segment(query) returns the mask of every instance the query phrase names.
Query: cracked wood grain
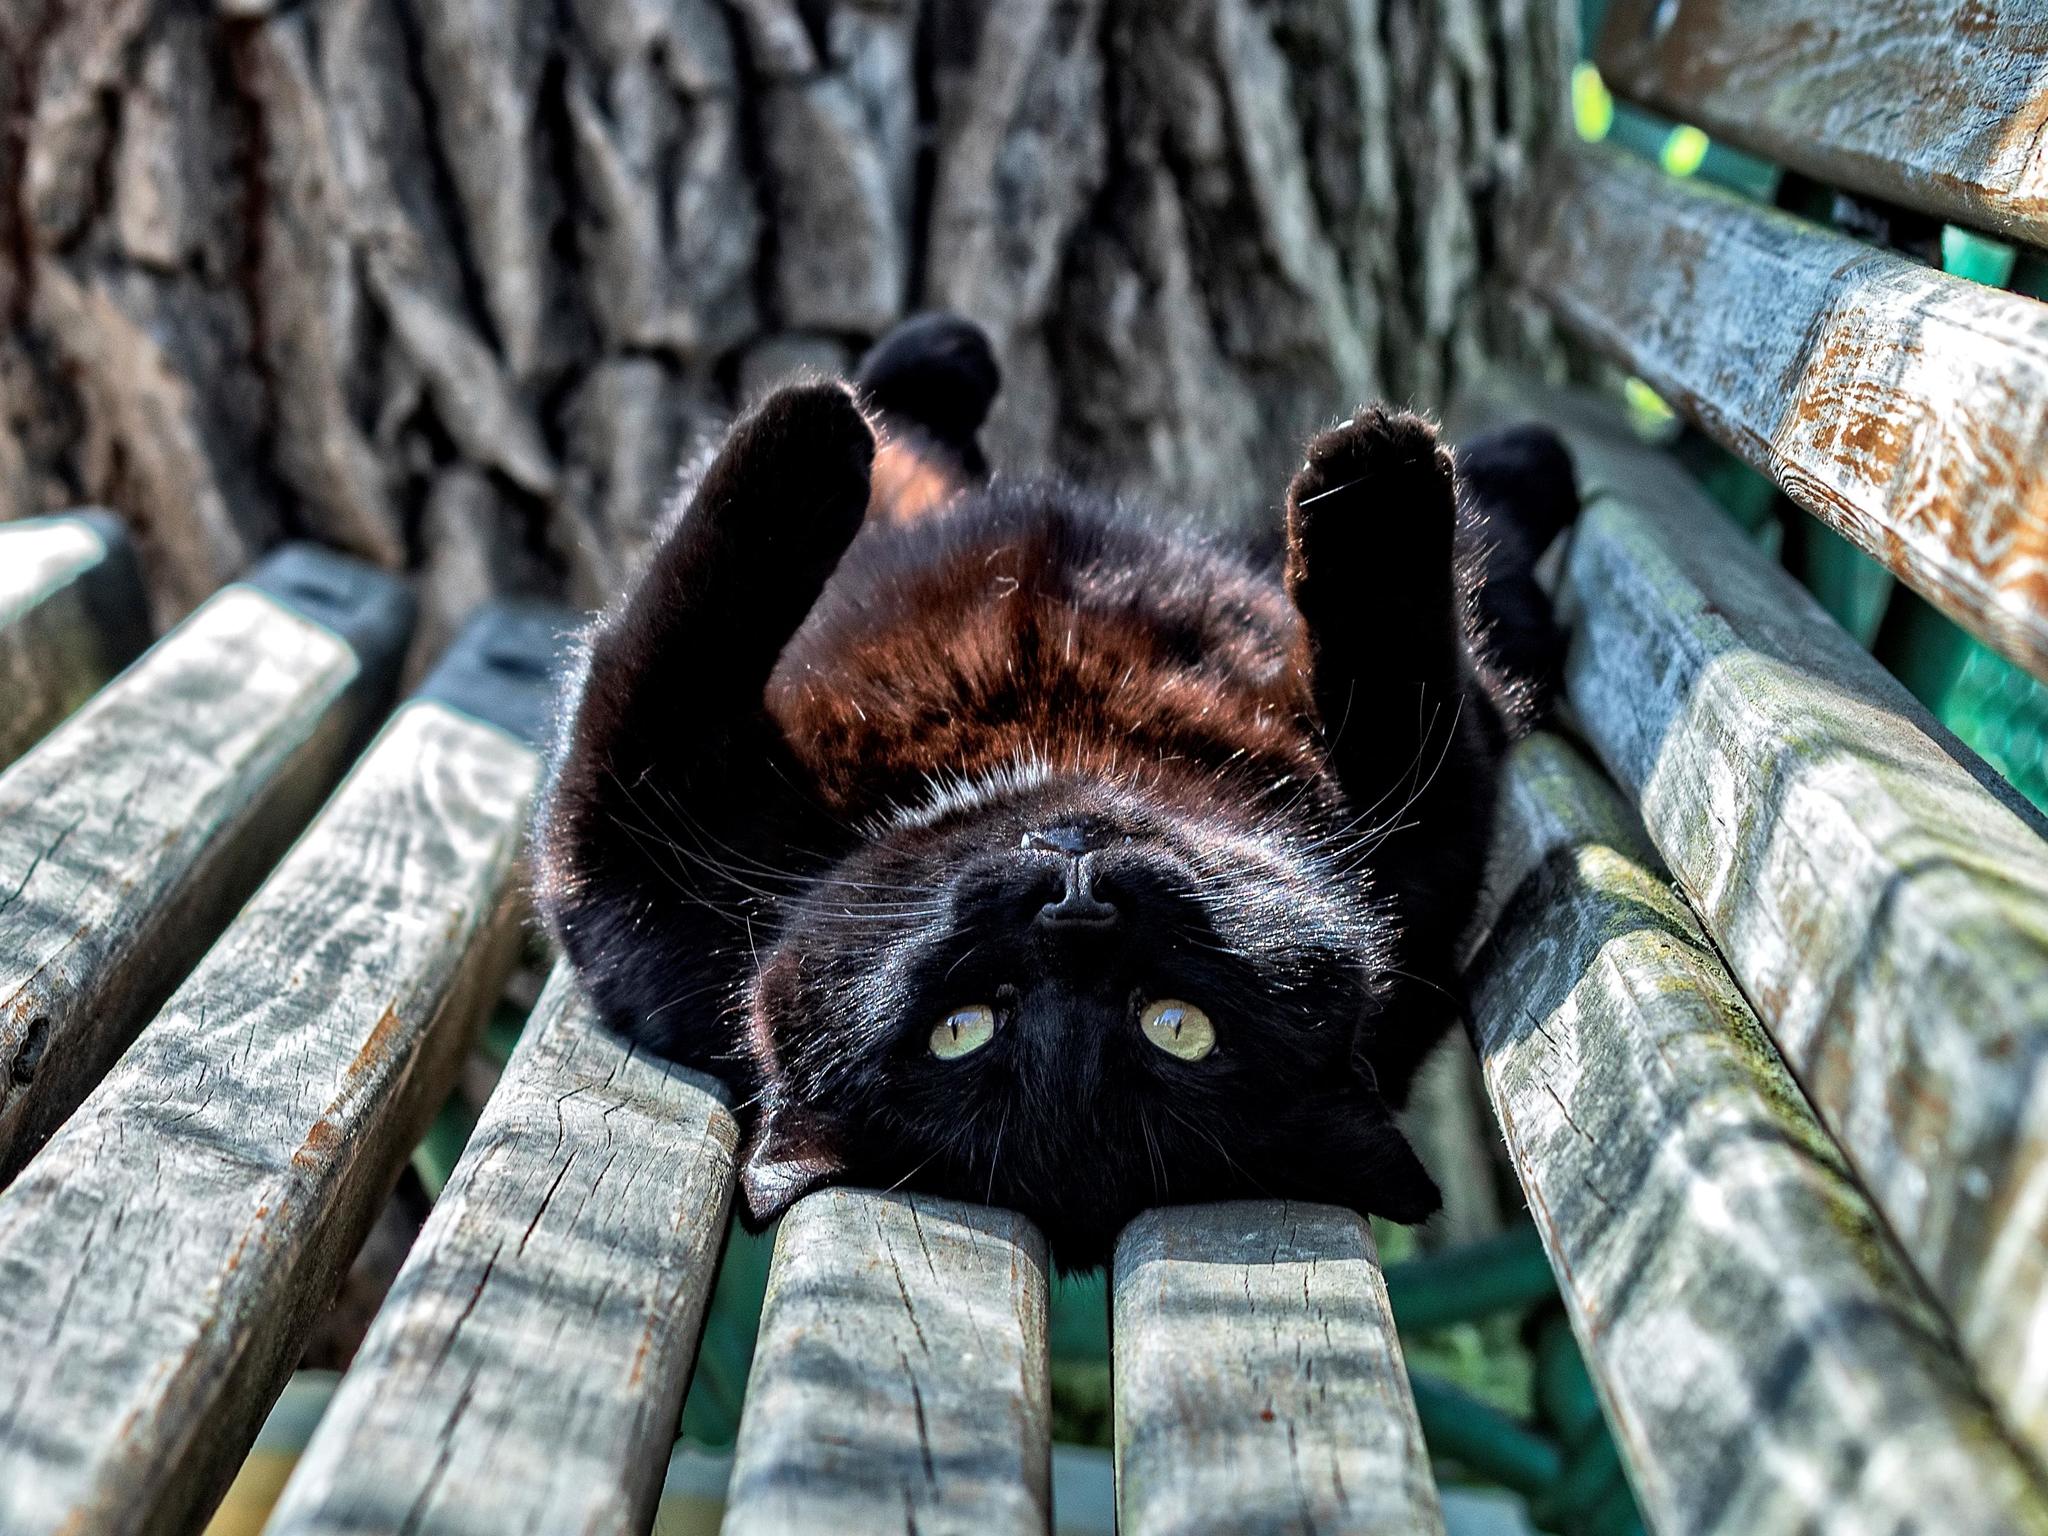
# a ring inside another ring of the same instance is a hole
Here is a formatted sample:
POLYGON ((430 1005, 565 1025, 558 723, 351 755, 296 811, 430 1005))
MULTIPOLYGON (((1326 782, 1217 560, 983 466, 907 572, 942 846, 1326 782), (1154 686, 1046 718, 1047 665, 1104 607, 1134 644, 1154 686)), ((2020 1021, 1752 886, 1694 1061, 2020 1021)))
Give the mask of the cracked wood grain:
POLYGON ((522 907, 518 856, 526 806, 540 773, 537 755, 502 732, 431 703, 402 708, 293 849, 123 1059, 0 1200, 0 1527, 12 1536, 87 1530, 107 1536, 173 1536, 198 1529, 233 1475, 322 1305, 455 1073, 516 951, 522 907))
POLYGON ((2040 1235, 2048 1203, 2048 848, 2009 788, 1940 726, 1788 576, 1750 545, 1672 462, 1635 444, 1611 419, 1566 424, 1588 501, 1569 546, 1559 597, 1572 632, 1566 679, 1575 717, 1605 766, 1636 801, 1648 832, 1788 1064, 1954 1326, 1984 1386, 2012 1429, 2038 1453, 2048 1453, 2048 1249, 2040 1235))
POLYGON ((343 639, 263 593, 240 585, 219 593, 0 777, 0 1071, 0 1182, 11 1177, 88 1091, 233 913, 332 785, 379 697, 364 681, 365 661, 343 639))
POLYGON ((1934 1508, 1943 1532, 2004 1536, 2048 1531, 2048 1486, 2004 1435, 1901 1251, 1805 1100, 1616 790, 1561 738, 1538 734, 1512 756, 1493 871, 1496 887, 1511 894, 1472 973, 1474 1028, 1491 1097, 1647 1521, 1663 1536, 1847 1536, 1920 1527, 1934 1508))
POLYGON ((2040 244, 2048 241, 2048 27, 2038 6, 1962 0, 1776 0, 1764 5, 1733 5, 1724 0, 1620 0, 1608 10, 1596 54, 1604 79, 1616 93, 1824 181, 2040 244))
POLYGON ((1127 1536, 1317 1533, 1321 1536, 1442 1532, 1443 1520, 1369 1226, 1357 1213, 1333 1207, 1275 1202, 1233 1202, 1209 1206, 1154 1209, 1134 1220, 1119 1240, 1114 1263, 1114 1382, 1118 1529, 1127 1536))
POLYGON ((1613 150, 1587 147, 1552 157, 1541 197, 1525 204, 1511 259, 1520 280, 1588 342, 1646 380, 1677 409, 1780 484, 1790 496, 1981 638, 2035 673, 2048 678, 2048 305, 1941 273, 1719 190, 1675 179, 1613 150))
POLYGON ((737 1133, 724 1090, 711 1080, 651 1057, 603 1029, 565 966, 556 969, 460 1161, 266 1528, 267 1536, 316 1536, 420 1530, 448 1536, 572 1532, 587 1536, 645 1531, 653 1515, 726 1226, 737 1133))
POLYGON ((0 698, 0 768, 5 768, 139 653, 148 635, 137 571, 118 524, 110 515, 88 513, 25 520, 0 527, 0 698))
POLYGON ((827 1189, 800 1202, 782 1220, 740 1429, 724 1536, 895 1530, 929 1536, 1047 1532, 1050 1515, 1049 1384, 1046 1345, 1047 1255, 1043 1238, 1026 1220, 1009 1212, 914 1195, 827 1189))

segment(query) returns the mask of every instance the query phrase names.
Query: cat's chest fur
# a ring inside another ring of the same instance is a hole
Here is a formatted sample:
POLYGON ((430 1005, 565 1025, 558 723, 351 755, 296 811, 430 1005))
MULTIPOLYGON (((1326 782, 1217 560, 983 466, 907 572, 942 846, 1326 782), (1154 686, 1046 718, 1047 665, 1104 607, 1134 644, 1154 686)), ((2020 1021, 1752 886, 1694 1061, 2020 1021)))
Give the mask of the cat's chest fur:
POLYGON ((1117 766, 1170 761, 1256 780, 1315 771, 1318 762, 1305 721, 1310 702, 1300 663, 1301 627, 1276 576, 1231 550, 1081 498, 1068 486, 1024 484, 974 491, 952 507, 914 525, 872 526, 856 539, 774 674, 766 700, 792 750, 837 811, 858 817, 905 805, 927 794, 937 778, 968 779, 1033 763, 1114 772, 1117 766))

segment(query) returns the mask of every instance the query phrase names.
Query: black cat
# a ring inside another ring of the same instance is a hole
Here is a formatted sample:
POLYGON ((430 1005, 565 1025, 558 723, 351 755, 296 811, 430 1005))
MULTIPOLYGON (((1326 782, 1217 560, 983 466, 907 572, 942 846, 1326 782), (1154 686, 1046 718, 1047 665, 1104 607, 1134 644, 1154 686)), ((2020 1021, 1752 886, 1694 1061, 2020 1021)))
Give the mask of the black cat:
POLYGON ((1474 909, 1502 753, 1555 676, 1558 643, 1528 566, 1577 505, 1568 461, 1550 436, 1528 430, 1473 447, 1460 474, 1423 419, 1372 407, 1314 441, 1287 494, 1285 575, 1225 544, 1058 481, 988 480, 976 437, 998 383, 986 342, 965 322, 932 316, 891 335, 864 362, 858 381, 784 387, 738 422, 626 600, 597 622, 566 715, 539 831, 539 902, 608 1024, 669 1057, 725 1077, 743 1098, 745 1207, 759 1224, 823 1181, 916 1188, 1015 1208, 1036 1220, 1067 1268, 1103 1262, 1129 1217, 1152 1204, 1263 1195, 1330 1201, 1412 1223, 1435 1210, 1438 1192, 1391 1119, 1422 1058, 1461 1009, 1455 956, 1474 909))

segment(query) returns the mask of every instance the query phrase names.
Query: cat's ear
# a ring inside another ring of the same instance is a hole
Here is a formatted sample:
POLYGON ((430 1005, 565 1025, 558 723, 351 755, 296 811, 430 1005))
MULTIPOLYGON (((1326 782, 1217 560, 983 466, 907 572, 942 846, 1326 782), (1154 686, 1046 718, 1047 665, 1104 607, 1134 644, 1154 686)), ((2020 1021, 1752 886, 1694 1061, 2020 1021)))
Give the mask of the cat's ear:
POLYGON ((1295 1167, 1297 1185, 1308 1198, 1338 1205, 1406 1225, 1424 1222, 1442 1208, 1441 1193, 1382 1099, 1368 1088, 1344 1096, 1327 1110, 1311 1155, 1295 1167))
POLYGON ((771 1105, 760 1117, 742 1153, 739 1180, 744 1203, 743 1220, 750 1230, 760 1231, 802 1197, 840 1175, 846 1166, 829 1131, 809 1115, 783 1106, 771 1105))

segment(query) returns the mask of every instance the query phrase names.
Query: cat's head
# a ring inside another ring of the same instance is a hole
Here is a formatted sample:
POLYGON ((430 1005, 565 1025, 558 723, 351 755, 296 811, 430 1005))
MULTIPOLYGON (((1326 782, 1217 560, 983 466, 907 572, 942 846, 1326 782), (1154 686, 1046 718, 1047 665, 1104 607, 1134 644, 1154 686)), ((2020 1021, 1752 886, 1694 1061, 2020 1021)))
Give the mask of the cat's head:
POLYGON ((762 950, 750 1002, 747 1045, 764 1092, 742 1168, 749 1215, 762 1223, 819 1183, 898 1184, 1017 1209, 1036 1221, 1068 1268, 1103 1262, 1124 1222, 1150 1205, 1285 1192, 1415 1222, 1435 1210, 1439 1196, 1359 1062, 1354 1045, 1385 1000, 1393 931, 1390 914, 1356 870, 1357 839, 1305 787, 1264 808, 1206 781, 1094 776, 1029 763, 951 785, 876 825, 790 909, 774 947, 762 950))

